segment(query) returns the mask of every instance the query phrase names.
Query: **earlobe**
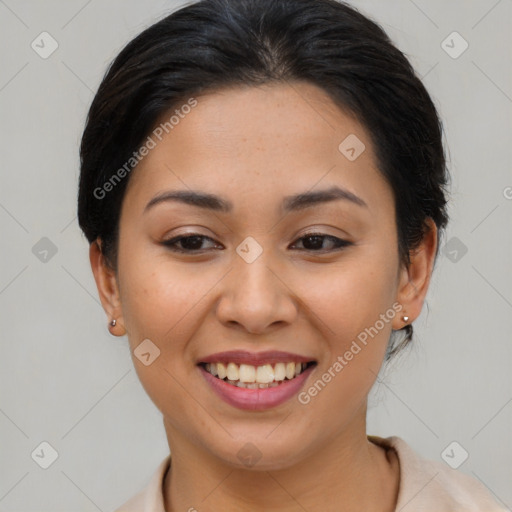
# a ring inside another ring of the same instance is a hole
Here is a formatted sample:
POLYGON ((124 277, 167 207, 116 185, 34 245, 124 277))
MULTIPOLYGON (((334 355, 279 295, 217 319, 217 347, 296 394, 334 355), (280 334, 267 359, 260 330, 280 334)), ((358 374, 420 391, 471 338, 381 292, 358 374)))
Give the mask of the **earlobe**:
POLYGON ((118 336, 122 336, 125 332, 122 319, 122 311, 116 273, 107 263, 101 249, 101 241, 99 238, 90 244, 89 256, 91 267, 99 294, 100 300, 109 320, 109 329, 111 333, 118 336))
MULTIPOLYGON (((428 218, 425 223, 426 225, 425 233, 422 242, 414 249, 410 253, 410 261, 409 265, 401 270, 397 299, 403 307, 402 314, 408 317, 406 323, 411 323, 420 315, 429 286, 434 263, 437 246, 437 227, 432 219, 428 218)), ((401 317, 396 319, 396 325, 392 325, 394 329, 400 329, 404 327, 404 321, 401 317)))

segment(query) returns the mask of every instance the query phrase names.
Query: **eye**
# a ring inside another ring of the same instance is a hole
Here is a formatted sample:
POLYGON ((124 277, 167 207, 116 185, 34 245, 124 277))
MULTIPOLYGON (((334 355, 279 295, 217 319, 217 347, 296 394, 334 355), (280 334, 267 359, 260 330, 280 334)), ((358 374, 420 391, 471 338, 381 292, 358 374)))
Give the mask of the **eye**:
POLYGON ((194 233, 188 235, 176 237, 172 239, 168 240, 162 242, 163 245, 167 247, 171 250, 176 252, 189 253, 197 253, 201 252, 205 250, 202 246, 204 240, 209 240, 215 243, 212 239, 206 236, 194 233), (178 244, 181 244, 181 247, 178 247, 178 244))
POLYGON ((313 252, 329 252, 334 250, 341 249, 348 246, 353 245, 353 243, 346 240, 341 239, 334 236, 320 233, 310 233, 298 239, 299 241, 303 241, 302 244, 304 248, 303 250, 313 252), (325 240, 329 240, 335 247, 325 248, 323 246, 325 240))
MULTIPOLYGON (((343 248, 354 244, 353 243, 333 236, 320 233, 310 233, 298 239, 298 241, 302 241, 303 248, 298 250, 314 252, 328 252, 343 248), (325 239, 331 243, 331 247, 323 248, 325 239)), ((179 236, 162 242, 163 245, 176 252, 187 253, 198 253, 208 250, 202 246, 204 241, 209 241, 216 245, 215 241, 209 237, 195 233, 179 236)))

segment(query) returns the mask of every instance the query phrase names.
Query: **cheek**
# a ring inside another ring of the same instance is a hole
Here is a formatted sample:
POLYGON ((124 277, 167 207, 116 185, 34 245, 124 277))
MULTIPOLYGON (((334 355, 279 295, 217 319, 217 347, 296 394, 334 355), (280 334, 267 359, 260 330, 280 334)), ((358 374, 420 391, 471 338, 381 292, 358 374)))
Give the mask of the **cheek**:
POLYGON ((120 264, 121 298, 124 318, 129 337, 135 342, 141 336, 153 338, 157 344, 176 346, 175 343, 169 344, 168 339, 179 341, 178 333, 183 331, 184 326, 197 314, 196 308, 209 289, 214 285, 216 279, 209 279, 208 273, 202 273, 169 262, 152 260, 148 266, 138 262, 138 258, 130 258, 124 265, 120 264))
POLYGON ((304 278, 305 272, 300 280, 302 284, 309 308, 315 313, 322 322, 326 338, 339 341, 332 341, 335 346, 355 337, 366 328, 372 325, 379 319, 379 315, 385 313, 392 305, 395 299, 396 289, 396 274, 394 270, 394 261, 389 260, 384 253, 369 250, 365 251, 361 250, 348 257, 338 264, 328 265, 327 271, 317 272, 304 278))
POLYGON ((392 321, 396 313, 392 306, 395 301, 396 277, 394 270, 394 263, 385 252, 371 251, 359 251, 356 258, 344 260, 343 264, 330 266, 328 275, 320 277, 318 273, 310 282, 308 296, 308 306, 320 320, 317 324, 323 335, 325 346, 326 358, 318 369, 315 379, 323 379, 329 382, 324 388, 321 382, 315 390, 311 390, 313 395, 321 390, 322 398, 317 401, 320 408, 324 403, 326 414, 330 405, 335 403, 340 407, 354 408, 363 400, 371 387, 380 369, 392 328, 392 321))
POLYGON ((120 260, 119 268, 122 308, 134 365, 139 379, 146 392, 158 409, 166 415, 172 410, 178 409, 186 416, 187 411, 193 411, 195 402, 185 399, 187 395, 180 383, 187 382, 192 366, 185 361, 188 343, 201 320, 202 309, 201 300, 218 279, 196 271, 185 271, 177 268, 176 264, 153 260, 150 265, 141 264, 148 259, 133 254, 123 262, 120 260), (139 344, 148 339, 158 348, 154 354, 158 354, 150 364, 146 365, 137 357, 139 344))
POLYGON ((191 264, 152 260, 150 265, 141 264, 148 258, 137 258, 133 252, 131 257, 124 262, 120 261, 119 270, 122 294, 121 298, 124 317, 134 365, 141 383, 149 396, 162 413, 167 414, 179 404, 178 410, 183 413, 194 410, 194 401, 189 398, 180 383, 189 382, 191 375, 195 370, 195 362, 189 344, 208 313, 208 295, 225 272, 213 269, 205 271, 191 264), (147 367, 137 357, 137 347, 147 338, 158 347, 159 353, 157 358, 147 367))
POLYGON ((302 396, 301 402, 307 408, 311 403, 319 417, 332 417, 333 411, 337 411, 336 416, 337 420, 331 423, 334 431, 363 405, 380 369, 392 328, 392 321, 396 313, 392 306, 395 300, 396 281, 395 260, 385 251, 372 250, 368 247, 366 251, 358 251, 357 259, 347 260, 335 270, 333 265, 328 275, 321 280, 315 279, 317 284, 311 288, 309 305, 322 319, 325 326, 323 330, 328 356, 318 368, 311 385, 302 396))

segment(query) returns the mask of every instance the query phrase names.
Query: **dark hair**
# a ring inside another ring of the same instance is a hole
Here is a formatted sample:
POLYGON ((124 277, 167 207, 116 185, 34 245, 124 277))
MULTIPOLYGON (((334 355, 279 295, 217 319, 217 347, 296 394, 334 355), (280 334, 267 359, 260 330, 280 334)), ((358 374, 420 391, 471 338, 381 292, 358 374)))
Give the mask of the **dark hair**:
MULTIPOLYGON (((194 95, 230 86, 249 86, 275 82, 306 81, 323 89, 342 110, 355 116, 368 131, 373 143, 379 168, 394 192, 399 255, 402 263, 409 264, 409 252, 421 242, 427 229, 426 220, 432 218, 438 229, 438 252, 441 233, 448 221, 445 192, 448 179, 442 137, 442 125, 432 100, 404 54, 394 46, 381 27, 349 5, 333 0, 201 0, 178 10, 149 27, 128 43, 111 64, 102 81, 90 108, 80 148, 81 169, 78 198, 78 221, 89 242, 100 239, 103 254, 110 267, 116 270, 118 231, 121 205, 129 176, 126 172, 115 175, 127 162, 136 165, 132 157, 164 113, 168 112, 194 95), (107 201, 103 197, 106 183, 110 183, 107 201)), ((399 347, 390 342, 386 359, 412 339, 412 325, 401 330, 406 334, 399 347)))

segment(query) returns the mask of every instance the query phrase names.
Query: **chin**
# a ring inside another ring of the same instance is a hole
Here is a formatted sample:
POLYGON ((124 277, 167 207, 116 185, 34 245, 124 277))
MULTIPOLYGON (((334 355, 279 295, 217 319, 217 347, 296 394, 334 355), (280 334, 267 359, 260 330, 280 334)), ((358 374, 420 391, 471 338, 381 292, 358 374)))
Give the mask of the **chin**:
POLYGON ((274 471, 287 469, 295 465, 304 455, 303 451, 297 452, 297 444, 304 445, 289 438, 285 444, 278 439, 270 440, 265 436, 268 436, 268 432, 259 436, 243 436, 238 440, 231 440, 221 448, 223 449, 216 450, 215 447, 210 445, 210 453, 219 459, 225 464, 237 469, 246 469, 252 471, 274 471))

